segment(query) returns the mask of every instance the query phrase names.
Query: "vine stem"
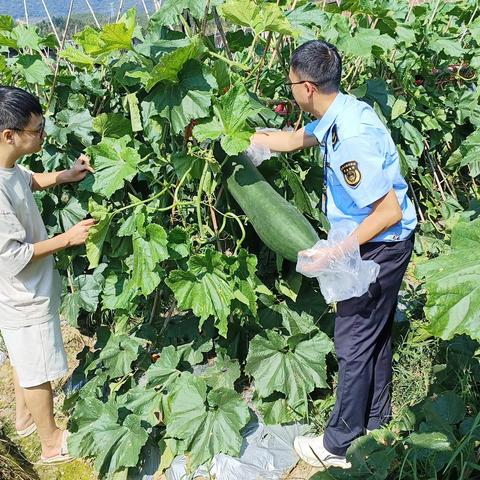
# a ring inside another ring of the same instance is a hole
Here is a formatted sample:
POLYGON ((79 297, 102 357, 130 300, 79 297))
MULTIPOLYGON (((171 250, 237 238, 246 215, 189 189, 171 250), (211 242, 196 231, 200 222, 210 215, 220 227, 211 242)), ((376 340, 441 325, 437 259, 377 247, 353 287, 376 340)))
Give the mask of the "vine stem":
POLYGON ((158 198, 162 195, 168 190, 168 186, 161 191, 153 196, 148 198, 148 199, 137 202, 135 202, 112 212, 112 215, 115 215, 131 208, 148 203, 158 198))
POLYGON ((201 208, 202 198, 206 177, 209 169, 209 165, 206 160, 204 166, 200 180, 199 186, 195 202, 196 206, 196 210, 197 220, 199 231, 201 241, 204 236, 204 232, 202 216, 201 208))
POLYGON ((272 32, 269 32, 268 35, 265 47, 260 61, 255 83, 254 92, 256 93, 258 89, 260 81, 260 77, 264 67, 267 53, 272 39, 272 32))
POLYGON ((216 52, 209 50, 207 53, 210 55, 223 61, 229 65, 233 67, 237 67, 245 71, 249 70, 249 69, 245 64, 237 62, 233 60, 231 60, 216 52))
POLYGON ((241 238, 237 240, 234 255, 237 255, 240 248, 244 241, 246 237, 246 233, 245 228, 240 218, 232 212, 228 212, 224 213, 216 209, 215 210, 223 216, 222 224, 218 232, 218 236, 222 233, 226 226, 227 217, 228 218, 234 219, 237 223, 241 231, 241 238))
POLYGON ((223 45, 225 49, 225 51, 229 60, 233 60, 233 58, 223 27, 222 23, 217 11, 216 7, 213 7, 212 11, 213 11, 215 23, 218 31, 222 40, 223 45))

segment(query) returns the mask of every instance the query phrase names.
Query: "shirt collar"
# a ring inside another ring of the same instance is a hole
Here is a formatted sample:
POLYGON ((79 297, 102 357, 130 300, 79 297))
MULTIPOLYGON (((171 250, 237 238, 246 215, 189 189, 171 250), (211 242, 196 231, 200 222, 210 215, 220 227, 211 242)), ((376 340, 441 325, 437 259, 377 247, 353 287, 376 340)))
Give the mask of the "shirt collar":
POLYGON ((338 115, 344 106, 347 100, 348 95, 339 92, 325 114, 321 117, 313 133, 321 143, 324 139, 325 135, 334 123, 338 115))

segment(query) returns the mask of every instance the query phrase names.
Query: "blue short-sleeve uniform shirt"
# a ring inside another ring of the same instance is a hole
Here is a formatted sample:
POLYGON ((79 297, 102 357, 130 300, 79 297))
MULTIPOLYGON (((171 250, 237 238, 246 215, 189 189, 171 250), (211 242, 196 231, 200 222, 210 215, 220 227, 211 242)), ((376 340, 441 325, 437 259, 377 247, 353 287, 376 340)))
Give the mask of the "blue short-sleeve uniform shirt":
POLYGON ((417 223, 415 208, 407 194, 408 186, 401 174, 398 152, 390 134, 373 109, 368 104, 348 95, 339 93, 323 117, 305 126, 305 134, 316 136, 325 155, 325 148, 327 153, 326 184, 326 207, 327 217, 331 225, 343 220, 352 220, 359 224, 371 213, 373 204, 393 188, 403 213, 402 220, 370 241, 397 241, 405 239, 413 232, 417 223))

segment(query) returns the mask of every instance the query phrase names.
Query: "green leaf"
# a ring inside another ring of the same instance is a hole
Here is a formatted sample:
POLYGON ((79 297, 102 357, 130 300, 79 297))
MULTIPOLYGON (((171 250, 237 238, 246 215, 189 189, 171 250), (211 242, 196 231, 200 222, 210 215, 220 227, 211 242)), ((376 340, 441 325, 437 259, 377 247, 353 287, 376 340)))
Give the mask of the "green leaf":
POLYGON ((13 29, 15 25, 14 21, 12 17, 7 15, 0 15, 0 31, 4 31, 11 32, 13 29))
POLYGON ((93 68, 95 62, 95 58, 88 55, 80 49, 76 48, 69 44, 66 48, 59 53, 59 56, 64 59, 71 63, 77 67, 82 68, 93 68))
POLYGON ((48 76, 53 74, 51 69, 39 55, 20 55, 16 60, 16 64, 20 71, 24 75, 26 82, 34 84, 45 85, 45 81, 48 76))
POLYGON ((189 13, 195 18, 199 19, 203 18, 207 4, 207 0, 165 0, 162 4, 161 8, 151 17, 151 22, 166 26, 167 25, 172 26, 180 23, 179 17, 183 11, 188 9, 189 13))
POLYGON ((92 132, 93 128, 92 123, 92 118, 88 110, 77 111, 65 110, 61 110, 57 115, 54 123, 47 117, 46 130, 47 134, 55 139, 62 145, 66 145, 69 141, 68 135, 74 135, 79 138, 83 145, 87 146, 91 145, 93 137, 92 132))
POLYGON ((100 32, 88 26, 81 32, 74 36, 75 41, 81 46, 86 54, 95 57, 103 57, 116 50, 129 50, 133 49, 132 41, 135 29, 135 18, 136 16, 135 9, 130 9, 122 16, 118 23, 104 25, 100 32))
POLYGON ((146 342, 141 339, 123 334, 119 335, 111 335, 106 345, 100 352, 98 362, 102 363, 108 374, 111 378, 120 377, 131 372, 131 363, 138 358, 140 346, 146 342))
POLYGON ((223 387, 233 390, 235 381, 240 377, 240 367, 237 359, 233 360, 226 355, 219 354, 215 359, 213 364, 208 366, 208 368, 201 374, 201 378, 203 378, 208 386, 215 389, 223 387))
POLYGON ((156 116, 162 117, 168 120, 171 124, 174 133, 179 133, 193 120, 206 117, 210 114, 212 91, 217 85, 215 79, 206 66, 202 66, 199 62, 193 60, 186 63, 179 76, 179 84, 173 84, 170 83, 156 87, 145 99, 142 104, 144 124, 147 124, 149 119, 156 116))
POLYGON ((162 395, 155 389, 149 389, 142 385, 137 385, 137 386, 129 390, 124 394, 117 397, 116 401, 119 406, 127 409, 139 417, 143 421, 148 422, 152 427, 159 423, 156 413, 161 412, 162 395))
POLYGON ((148 435, 146 431, 141 425, 141 417, 133 414, 128 415, 120 424, 117 406, 112 402, 103 404, 97 400, 82 401, 78 403, 75 411, 74 422, 82 426, 71 435, 68 441, 69 450, 76 456, 95 456, 95 468, 101 475, 112 474, 124 468, 136 466, 139 460, 141 450, 147 441, 148 435))
POLYGON ((74 197, 70 197, 67 203, 58 210, 56 212, 58 218, 63 230, 65 231, 69 229, 84 219, 87 214, 87 212, 82 206, 78 200, 74 197))
POLYGON ((427 301, 425 307, 425 313, 429 323, 427 328, 430 333, 445 340, 450 339, 457 335, 466 334, 475 339, 480 340, 480 260, 478 254, 480 246, 480 219, 470 222, 460 222, 452 230, 451 251, 419 265, 416 270, 418 276, 425 279, 425 285, 427 292, 427 301))
POLYGON ((449 38, 441 37, 434 33, 431 38, 429 43, 429 47, 434 51, 438 53, 443 52, 450 57, 460 58, 464 55, 465 51, 463 48, 459 39, 453 38, 449 38))
POLYGON ((77 320, 81 309, 91 313, 95 312, 97 308, 99 295, 102 290, 103 286, 105 280, 102 273, 106 265, 101 265, 94 270, 93 274, 89 275, 84 274, 74 278, 71 282, 71 291, 64 296, 61 309, 61 313, 72 326, 77 326, 77 320))
POLYGON ((327 388, 325 356, 332 350, 332 342, 323 332, 319 332, 309 339, 304 337, 293 348, 288 342, 296 337, 285 337, 271 329, 251 339, 245 371, 254 378, 257 392, 262 398, 267 397, 275 392, 287 394, 288 402, 292 407, 297 408, 307 404, 307 394, 317 387, 327 388))
POLYGON ((114 113, 102 113, 93 120, 93 129, 103 137, 120 138, 127 135, 132 136, 132 130, 130 121, 127 118, 120 114, 114 113))
POLYGON ((87 177, 82 183, 84 187, 109 199, 117 190, 124 187, 125 180, 131 181, 137 173, 137 165, 141 159, 136 150, 127 146, 131 138, 126 136, 119 139, 104 138, 100 143, 87 149, 87 153, 91 156, 96 172, 95 174, 87 177))
POLYGON ((133 252, 134 256, 133 263, 133 273, 132 280, 139 288, 143 295, 148 296, 157 287, 160 282, 161 278, 158 272, 158 264, 169 257, 168 248, 167 250, 168 240, 167 234, 161 225, 151 224, 146 227, 144 234, 139 233, 138 231, 133 234, 133 252))
POLYGON ((155 85, 162 81, 177 83, 179 80, 178 76, 184 65, 190 60, 197 59, 201 56, 205 49, 203 42, 199 36, 190 38, 186 45, 184 40, 179 40, 174 42, 179 42, 180 46, 170 53, 167 53, 162 56, 157 64, 149 74, 148 78, 145 84, 146 91, 150 92, 155 85))
POLYGON ((248 148, 253 130, 248 127, 246 122, 248 118, 260 110, 252 107, 250 100, 244 85, 239 83, 220 98, 220 102, 214 106, 215 117, 208 122, 194 126, 193 135, 200 141, 204 141, 208 139, 215 140, 221 136, 221 144, 223 148, 228 155, 235 155, 248 148))
POLYGON ((480 129, 478 129, 470 135, 462 142, 460 146, 450 157, 447 162, 447 166, 468 166, 470 176, 474 178, 480 175, 480 129))
POLYGON ((12 30, 12 39, 16 40, 18 48, 23 49, 31 49, 39 52, 42 40, 38 33, 36 26, 19 24, 12 30))
POLYGON ((447 435, 439 432, 425 433, 418 433, 414 432, 407 438, 406 443, 410 449, 410 454, 413 461, 418 461, 433 460, 438 456, 443 457, 446 459, 438 465, 440 467, 447 463, 448 459, 452 452, 452 448, 447 435))
POLYGON ((171 345, 162 349, 159 359, 155 363, 150 366, 146 372, 149 386, 157 386, 161 385, 163 389, 168 389, 177 380, 181 373, 181 371, 177 368, 181 360, 181 354, 171 345))
POLYGON ((407 110, 408 104, 404 99, 400 97, 401 98, 397 98, 393 106, 391 116, 391 120, 394 120, 404 114, 407 110))
POLYGON ((297 34, 279 6, 273 3, 264 3, 258 4, 252 0, 229 0, 220 7, 220 12, 225 19, 235 24, 253 28, 256 33, 259 34, 265 31, 276 32, 291 36, 296 36, 297 34))
POLYGON ((406 121, 402 121, 401 133, 411 149, 413 154, 417 157, 419 157, 422 155, 424 148, 424 139, 422 135, 417 128, 410 123, 406 121))
POLYGON ((346 36, 340 39, 338 46, 340 49, 353 56, 358 57, 367 57, 371 55, 373 47, 377 47, 384 51, 388 51, 395 47, 395 40, 387 34, 381 34, 379 30, 359 27, 354 36, 352 37, 346 36))
POLYGON ((86 244, 87 257, 89 261, 89 268, 96 268, 99 264, 104 243, 113 215, 107 208, 95 202, 94 200, 90 199, 89 204, 89 211, 91 215, 96 221, 97 223, 90 229, 86 244))
POLYGON ((265 399, 259 398, 255 399, 255 405, 262 415, 264 420, 267 425, 277 425, 301 420, 302 416, 298 410, 294 410, 289 404, 285 396, 278 394, 274 394, 265 399))
POLYGON ((425 414, 426 419, 429 423, 438 425, 440 427, 446 423, 448 425, 453 425, 459 423, 464 419, 466 412, 465 403, 460 396, 455 393, 450 391, 451 392, 444 392, 439 395, 435 395, 427 400, 423 406, 423 410, 425 414))
POLYGON ((248 409, 239 394, 232 390, 225 388, 211 390, 207 395, 207 389, 205 381, 186 372, 183 373, 175 391, 169 399, 169 408, 170 412, 167 422, 167 436, 183 440, 190 464, 194 467, 202 464, 218 453, 224 453, 230 455, 239 456, 243 438, 239 432, 248 423, 250 416, 248 409))
POLYGON ((110 273, 107 278, 106 278, 102 296, 102 302, 104 309, 117 310, 115 309, 130 310, 132 307, 132 302, 136 295, 138 288, 130 282, 128 280, 126 276, 118 275, 115 273, 110 273))
POLYGON ((165 282, 173 292, 181 309, 191 309, 195 315, 199 317, 202 323, 210 316, 214 316, 221 335, 226 336, 227 330, 227 319, 230 312, 230 304, 234 296, 234 287, 225 271, 227 266, 221 254, 212 250, 207 250, 204 255, 193 255, 188 261, 188 271, 178 270, 173 270, 165 282))
POLYGON ((137 97, 136 93, 131 93, 126 96, 127 104, 129 109, 130 115, 131 128, 133 132, 139 132, 143 130, 143 129, 139 107, 139 101, 137 97))

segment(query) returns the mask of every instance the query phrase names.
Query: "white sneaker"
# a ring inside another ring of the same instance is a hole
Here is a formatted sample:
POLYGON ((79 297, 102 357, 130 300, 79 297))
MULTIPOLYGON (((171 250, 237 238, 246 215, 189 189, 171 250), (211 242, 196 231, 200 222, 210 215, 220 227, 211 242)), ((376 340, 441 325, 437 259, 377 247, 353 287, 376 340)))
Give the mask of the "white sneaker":
POLYGON ((351 464, 347 461, 345 456, 341 456, 330 453, 323 445, 323 435, 315 437, 300 436, 295 438, 294 443, 294 447, 296 452, 300 457, 304 461, 310 465, 326 469, 332 466, 346 469, 351 468, 351 464))

